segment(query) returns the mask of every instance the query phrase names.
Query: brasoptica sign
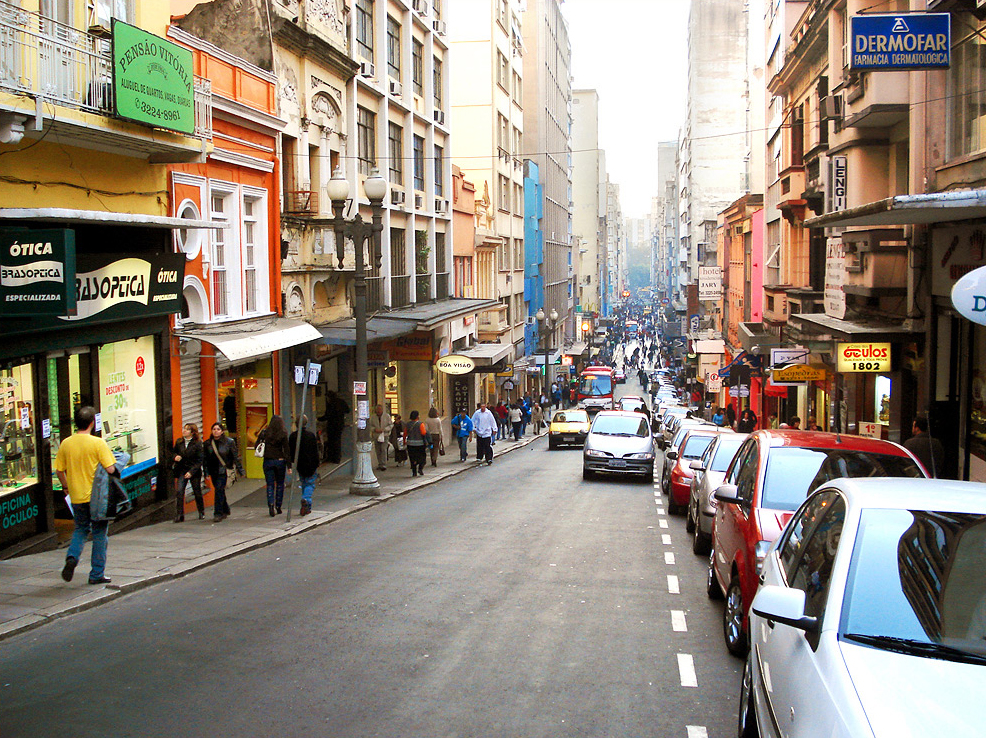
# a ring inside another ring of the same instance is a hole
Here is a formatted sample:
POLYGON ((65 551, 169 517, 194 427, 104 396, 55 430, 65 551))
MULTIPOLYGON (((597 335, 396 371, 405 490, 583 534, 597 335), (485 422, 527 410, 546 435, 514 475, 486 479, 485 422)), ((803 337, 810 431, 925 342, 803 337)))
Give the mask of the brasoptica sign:
POLYGON ((906 70, 948 68, 950 64, 950 15, 946 13, 920 14, 901 15, 857 15, 850 18, 852 48, 849 68, 854 71, 871 70, 895 71, 906 70))

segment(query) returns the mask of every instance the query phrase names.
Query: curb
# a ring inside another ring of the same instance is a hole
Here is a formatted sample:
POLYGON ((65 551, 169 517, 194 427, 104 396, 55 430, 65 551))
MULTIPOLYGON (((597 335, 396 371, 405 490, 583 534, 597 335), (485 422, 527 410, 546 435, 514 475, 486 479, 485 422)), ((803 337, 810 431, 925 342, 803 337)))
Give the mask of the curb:
MULTIPOLYGON (((104 603, 162 582, 182 577, 210 566, 293 537, 416 491, 475 468, 476 464, 464 464, 418 482, 404 489, 369 498, 348 508, 331 513, 322 518, 289 524, 290 528, 274 531, 261 538, 233 546, 218 553, 183 562, 167 570, 156 573, 134 582, 120 585, 110 585, 93 593, 83 601, 41 610, 0 624, 0 641, 36 628, 60 618, 94 608, 104 603)), ((527 446, 539 439, 539 434, 519 442, 513 442, 510 447, 495 455, 503 455, 527 446)))

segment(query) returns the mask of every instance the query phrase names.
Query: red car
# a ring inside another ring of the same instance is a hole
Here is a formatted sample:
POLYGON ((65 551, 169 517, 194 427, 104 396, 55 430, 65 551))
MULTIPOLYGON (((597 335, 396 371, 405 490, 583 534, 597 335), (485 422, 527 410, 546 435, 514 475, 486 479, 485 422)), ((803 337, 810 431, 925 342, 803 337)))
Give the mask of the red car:
POLYGON ((735 656, 744 656, 748 647, 748 610, 759 585, 761 566, 769 546, 779 535, 787 522, 809 493, 828 480, 845 477, 927 477, 924 468, 904 447, 891 442, 857 436, 793 430, 761 430, 752 434, 737 451, 715 496, 718 502, 713 529, 713 544, 707 578, 707 591, 710 598, 726 597, 723 620, 723 631, 727 649, 735 656))
POLYGON ((682 438, 679 447, 668 451, 667 458, 671 463, 670 468, 668 490, 669 497, 668 510, 670 514, 682 513, 686 510, 690 500, 692 478, 694 477, 694 471, 690 466, 692 462, 700 458, 706 449, 723 429, 710 425, 708 429, 704 426, 688 429, 682 438))

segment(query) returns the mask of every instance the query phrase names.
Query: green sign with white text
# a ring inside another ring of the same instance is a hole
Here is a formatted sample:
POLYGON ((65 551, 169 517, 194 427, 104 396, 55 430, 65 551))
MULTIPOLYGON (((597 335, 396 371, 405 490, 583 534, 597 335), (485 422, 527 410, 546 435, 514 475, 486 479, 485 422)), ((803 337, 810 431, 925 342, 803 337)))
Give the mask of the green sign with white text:
POLYGON ((188 134, 193 133, 195 124, 193 80, 193 60, 191 51, 145 31, 114 19, 112 29, 112 46, 114 97, 117 116, 135 121, 188 134))

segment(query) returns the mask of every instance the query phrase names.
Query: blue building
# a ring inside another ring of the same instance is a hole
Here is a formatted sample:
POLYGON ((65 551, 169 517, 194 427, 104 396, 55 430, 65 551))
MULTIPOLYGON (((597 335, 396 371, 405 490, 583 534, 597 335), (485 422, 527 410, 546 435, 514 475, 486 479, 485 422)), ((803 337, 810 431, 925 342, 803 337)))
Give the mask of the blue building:
POLYGON ((525 355, 530 356, 537 353, 539 342, 539 328, 533 317, 544 306, 545 292, 544 269, 544 246, 542 226, 543 212, 543 187, 538 166, 532 160, 524 160, 524 235, 525 249, 524 296, 527 307, 528 320, 525 329, 525 355))

